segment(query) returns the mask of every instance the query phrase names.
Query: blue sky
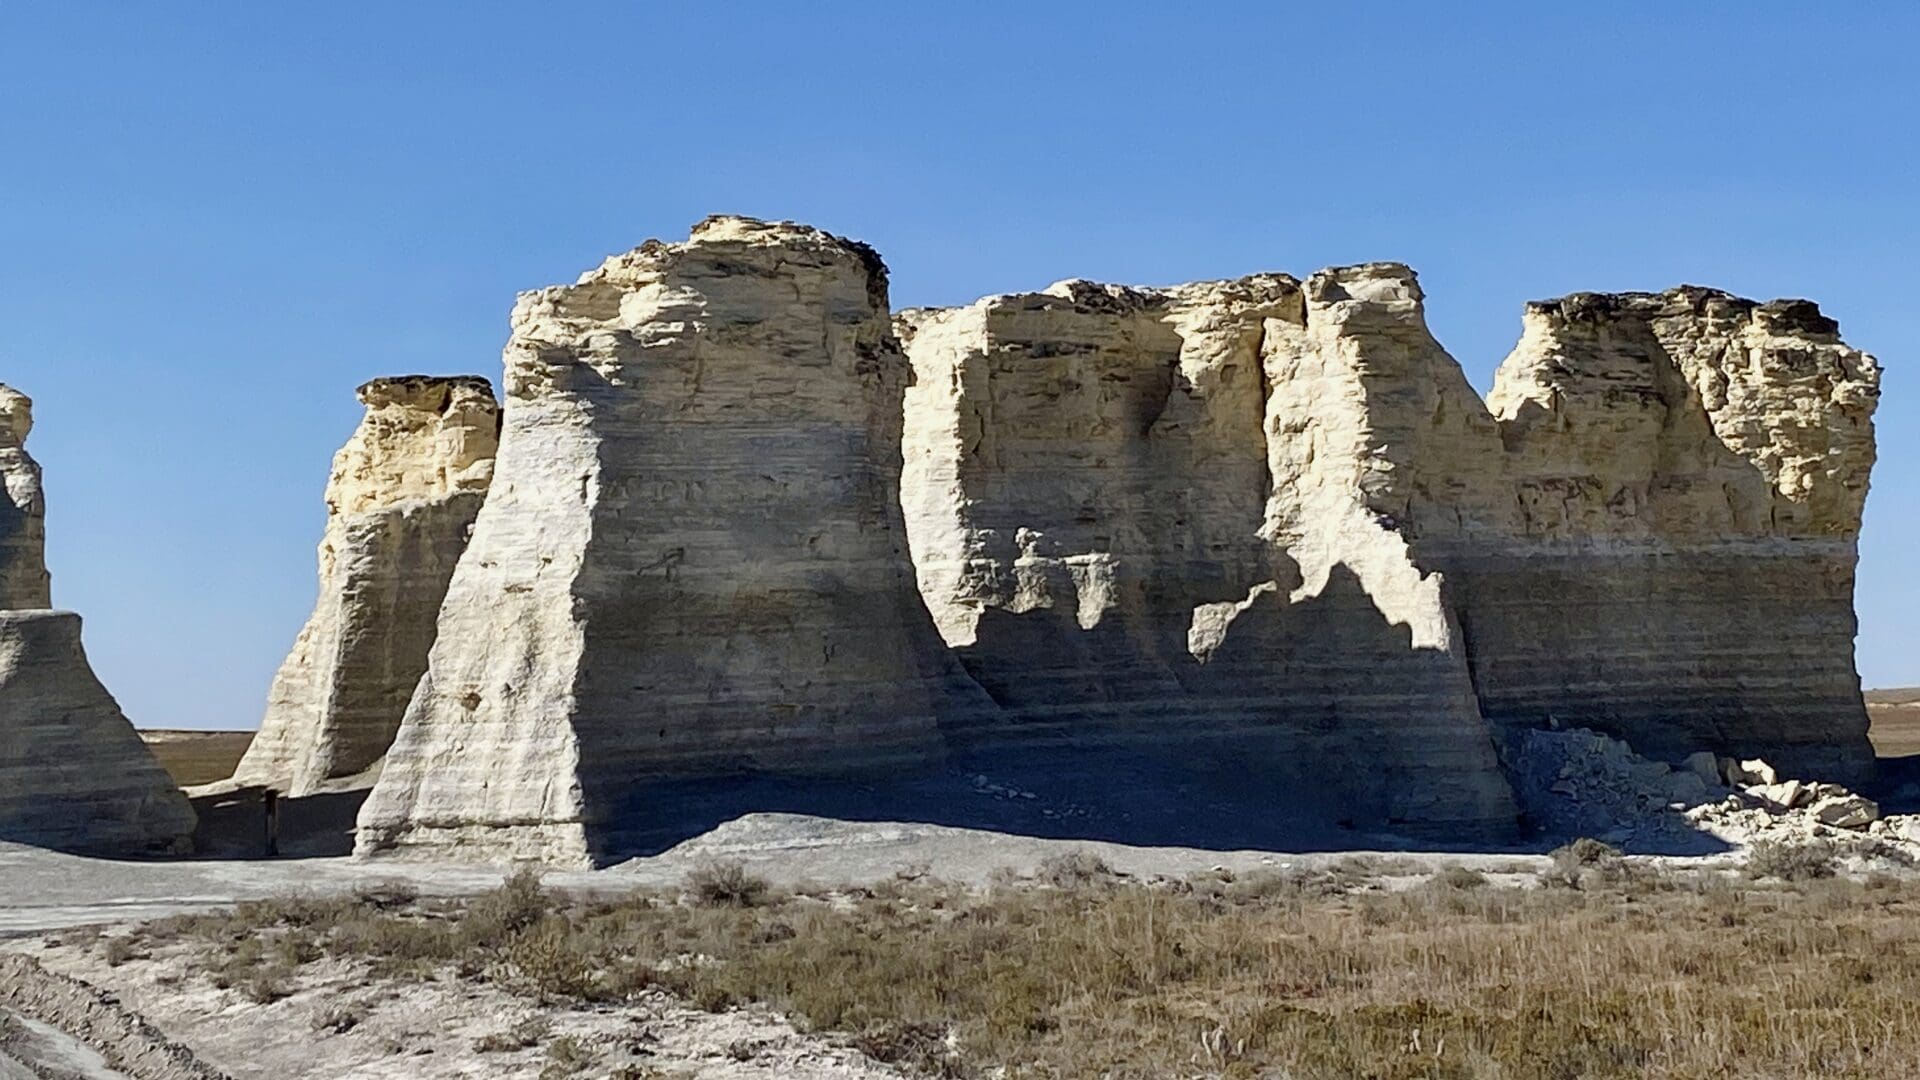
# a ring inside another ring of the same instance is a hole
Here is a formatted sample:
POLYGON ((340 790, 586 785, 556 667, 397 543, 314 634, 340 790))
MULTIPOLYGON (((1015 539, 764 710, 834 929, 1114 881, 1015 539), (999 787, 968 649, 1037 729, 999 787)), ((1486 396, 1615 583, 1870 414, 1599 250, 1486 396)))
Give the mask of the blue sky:
POLYGON ((38 400, 34 450, 48 471, 56 603, 85 613, 94 662, 138 724, 233 728, 257 724, 269 679, 311 606, 327 462, 358 419, 352 387, 380 373, 496 373, 514 292, 571 278, 608 254, 722 211, 802 220, 874 243, 891 264, 896 305, 953 303, 1075 276, 1145 284, 1394 258, 1421 271, 1435 331, 1482 388, 1516 337, 1523 301, 1583 289, 1656 289, 1688 281, 1759 297, 1812 296, 1886 366, 1881 452, 1863 545, 1861 667, 1869 685, 1920 685, 1920 580, 1905 549, 1920 529, 1920 313, 1920 80, 1912 61, 1920 4, 1327 5, 905 4, 0 4, 0 377, 38 400))

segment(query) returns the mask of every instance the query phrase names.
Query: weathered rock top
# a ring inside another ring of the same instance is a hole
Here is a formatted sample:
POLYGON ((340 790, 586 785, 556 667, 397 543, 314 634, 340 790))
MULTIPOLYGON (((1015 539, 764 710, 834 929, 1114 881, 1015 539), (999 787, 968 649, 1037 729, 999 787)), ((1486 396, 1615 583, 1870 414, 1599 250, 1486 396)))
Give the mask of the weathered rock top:
POLYGON ((438 499, 462 491, 485 491, 490 484, 500 428, 500 410, 487 379, 472 376, 440 377, 416 375, 376 379, 360 387, 358 395, 368 412, 356 433, 335 457, 326 500, 333 514, 348 515, 380 510, 411 500, 438 499))
POLYGON ((1875 452, 1872 417, 1879 395, 1880 369, 1874 358, 1840 341, 1837 323, 1806 300, 1752 301, 1695 285, 1656 293, 1582 293, 1527 305, 1521 340, 1499 370, 1488 404, 1498 419, 1522 483, 1584 505, 1575 521, 1532 519, 1529 533, 1728 540, 1767 537, 1850 539, 1858 534, 1875 452))
POLYGON ((32 401, 27 395, 4 384, 0 384, 0 449, 18 449, 23 446, 32 428, 32 401))
POLYGON ((24 447, 33 425, 31 398, 12 388, 0 383, 0 610, 41 609, 51 607, 50 580, 45 561, 45 510, 41 469, 24 447))
POLYGON ((319 601, 272 685, 262 728, 235 772, 235 782, 273 787, 293 797, 311 794, 338 780, 355 777, 384 756, 428 660, 437 612, 490 485, 502 418, 489 382, 483 378, 415 376, 376 379, 358 389, 367 414, 336 459, 327 495, 330 513, 319 551, 319 601))

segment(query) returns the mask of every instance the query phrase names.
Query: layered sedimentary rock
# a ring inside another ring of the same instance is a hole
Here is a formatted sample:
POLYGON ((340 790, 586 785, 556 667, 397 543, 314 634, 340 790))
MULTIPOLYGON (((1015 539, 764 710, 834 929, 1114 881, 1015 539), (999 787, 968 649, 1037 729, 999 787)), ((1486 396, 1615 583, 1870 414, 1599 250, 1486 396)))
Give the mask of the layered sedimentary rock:
POLYGON ((89 853, 115 855, 170 854, 186 852, 195 822, 191 808, 92 671, 81 645, 81 620, 76 614, 54 611, 0 611, 0 839, 89 853))
POLYGON ((24 448, 32 426, 32 402, 27 396, 0 383, 0 610, 43 609, 50 607, 50 581, 45 562, 45 514, 41 470, 24 448))
POLYGON ((942 726, 990 706, 946 651, 916 592, 899 506, 900 399, 910 369, 890 331, 884 266, 870 249, 803 227, 718 217, 699 225, 685 244, 649 243, 582 276, 576 284, 522 295, 506 356, 504 427, 493 487, 449 590, 427 670, 359 825, 360 851, 427 848, 585 863, 605 856, 609 835, 625 820, 661 810, 648 802, 654 780, 753 773, 844 774, 922 765, 943 753, 942 726))
POLYGON ((590 863, 614 855, 623 828, 676 811, 674 782, 752 776, 908 775, 950 760, 1124 803, 1164 778, 1226 816, 1312 809, 1339 823, 1481 836, 1515 827, 1515 802, 1500 759, 1534 727, 1577 724, 1622 736, 1644 754, 1676 760, 1696 751, 1767 757, 1811 777, 1854 780, 1870 765, 1851 651, 1853 546, 1870 466, 1877 368, 1804 301, 1760 305, 1699 289, 1537 303, 1488 404, 1428 331, 1416 275, 1392 262, 1148 290, 1080 282, 887 320, 884 269, 870 250, 810 229, 719 217, 681 244, 649 243, 563 286, 523 295, 514 313, 497 475, 442 605, 430 656, 360 825, 360 852, 419 850, 590 863))
POLYGON ((908 396, 905 501, 922 588, 947 640, 1014 721, 985 736, 997 742, 1185 753, 1188 767, 1201 768, 1208 748, 1262 778, 1275 809, 1307 790, 1331 818, 1417 824, 1454 832, 1510 828, 1515 813, 1488 730, 1479 716, 1439 581, 1423 574, 1379 509, 1413 474, 1394 471, 1384 454, 1418 456, 1379 405, 1433 411, 1403 394, 1446 358, 1418 324, 1417 295, 1386 295, 1412 278, 1362 268, 1300 282, 1278 274, 1152 291, 1069 281, 1037 294, 991 297, 967 308, 904 313, 899 324, 918 377, 908 396))
POLYGON ((1264 728, 1319 771, 1377 782, 1347 789, 1356 806, 1388 817, 1450 824, 1509 812, 1487 744, 1530 726, 1577 724, 1615 733, 1654 757, 1708 750, 1786 761, 1797 773, 1855 781, 1872 766, 1851 647, 1854 544, 1870 465, 1878 369, 1807 302, 1753 303, 1706 290, 1570 298, 1531 306, 1522 343, 1501 370, 1490 408, 1428 331, 1416 276, 1398 263, 1323 270, 1301 285, 1281 276, 1153 291, 1076 282, 951 310, 904 312, 900 326, 920 379, 909 395, 905 500, 922 587, 947 639, 1019 723, 1010 737, 1170 739, 1264 728))
POLYGON ((91 669, 81 645, 81 619, 72 613, 52 611, 44 557, 45 535, 41 469, 24 447, 32 425, 31 401, 21 393, 0 385, 0 569, 0 839, 105 855, 175 854, 187 850, 194 827, 193 812, 91 669))
POLYGON ((1499 421, 1512 509, 1508 542, 1447 553, 1468 632, 1483 709, 1499 723, 1584 725, 1627 738, 1641 753, 1672 758, 1697 749, 1765 758, 1798 775, 1856 783, 1872 769, 1866 714, 1853 662, 1855 546, 1874 452, 1872 419, 1880 374, 1872 358, 1840 342, 1837 325, 1804 300, 1759 304, 1707 289, 1679 288, 1660 294, 1578 295, 1528 306, 1522 340, 1500 369, 1489 403, 1499 421))
POLYGON ((427 663, 442 602, 492 478, 501 417, 489 383, 480 377, 411 377, 377 379, 358 389, 367 414, 350 440, 336 455, 326 493, 328 521, 319 552, 320 600, 273 683, 262 729, 235 773, 236 782, 270 786, 292 795, 311 794, 329 781, 360 774, 385 756, 427 663))

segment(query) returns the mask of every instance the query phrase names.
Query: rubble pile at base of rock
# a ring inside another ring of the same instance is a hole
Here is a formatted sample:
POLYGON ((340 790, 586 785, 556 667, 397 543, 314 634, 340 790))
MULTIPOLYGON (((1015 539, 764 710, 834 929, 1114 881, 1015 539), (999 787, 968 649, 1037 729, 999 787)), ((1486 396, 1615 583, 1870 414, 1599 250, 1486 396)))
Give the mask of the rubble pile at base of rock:
POLYGON ((350 441, 336 456, 327 489, 328 522, 319 551, 319 601, 272 685, 266 716, 233 780, 300 796, 366 770, 384 758, 427 664, 442 601, 491 482, 501 413, 485 378, 411 376, 373 380, 357 391, 367 413, 350 441))
POLYGON ((1920 815, 1883 816, 1877 803, 1838 784, 1782 778, 1765 760, 1696 755, 1675 766, 1645 758, 1620 739, 1589 730, 1541 730, 1525 731, 1509 758, 1522 808, 1546 836, 1557 838, 1592 837, 1641 854, 1704 854, 1766 841, 1800 843, 1818 839, 1833 842, 1840 853, 1883 858, 1896 864, 1920 866, 1920 815))

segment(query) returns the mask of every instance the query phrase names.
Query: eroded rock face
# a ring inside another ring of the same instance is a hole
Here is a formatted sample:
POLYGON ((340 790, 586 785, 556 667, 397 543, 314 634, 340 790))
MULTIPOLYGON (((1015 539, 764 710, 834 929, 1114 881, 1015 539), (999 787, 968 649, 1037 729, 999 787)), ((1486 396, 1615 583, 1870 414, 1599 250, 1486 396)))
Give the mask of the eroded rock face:
POLYGON ((24 395, 0 384, 0 839, 104 855, 169 854, 188 850, 195 822, 192 810, 94 674, 82 648, 79 616, 52 610, 45 560, 44 500, 41 469, 24 447, 32 426, 32 402, 24 395))
MULTIPOLYGON (((1076 281, 950 310, 904 312, 889 330, 883 268, 870 250, 807 228, 719 217, 681 244, 648 243, 565 286, 523 295, 514 314, 498 475, 443 604, 431 657, 360 825, 360 849, 602 862, 623 828, 679 810, 680 782, 747 776, 907 775, 949 758, 985 793, 1041 784, 1110 801, 1144 800, 1161 780, 1162 805, 1316 813, 1336 824, 1479 837, 1515 828, 1516 802, 1500 757, 1532 729, 1576 722, 1675 763, 1694 753, 1763 755, 1803 774, 1852 779, 1869 764, 1850 645, 1853 542, 1870 464, 1877 370, 1805 302, 1759 305, 1703 290, 1568 299, 1530 308, 1525 337, 1485 403, 1428 330, 1416 275, 1392 262, 1149 290, 1076 281)), ((1125 810, 1098 827, 1130 829, 1125 810)))
POLYGON ((809 228, 715 217, 680 244, 649 242, 566 285, 521 296, 506 357, 504 428, 494 485, 448 593, 430 663, 359 826, 360 852, 405 849, 585 862, 603 859, 620 823, 648 816, 655 783, 682 777, 751 774, 833 775, 923 766, 943 753, 941 726, 989 706, 944 648, 914 587, 899 505, 900 402, 909 367, 890 331, 884 268, 872 250, 809 228))
MULTIPOLYGON (((1488 730, 1480 719, 1439 582, 1420 573, 1398 534, 1377 524, 1391 495, 1379 449, 1417 457, 1379 413, 1446 359, 1421 327, 1410 273, 1361 270, 1300 283, 1280 274, 1152 291, 1069 281, 1038 294, 993 297, 961 310, 904 313, 899 323, 918 377, 908 396, 905 502, 922 587, 947 639, 1012 720, 982 736, 988 742, 1091 750, 1115 743, 1179 757, 1181 770, 1204 772, 1214 760, 1255 777, 1276 816, 1301 803, 1331 820, 1412 823, 1457 833, 1510 829, 1515 814, 1488 730), (1368 297, 1344 305, 1343 285, 1368 297)), ((1408 402, 1422 419, 1434 412, 1429 402, 1408 402)))
POLYGON ((81 645, 81 620, 76 614, 53 611, 0 611, 0 839, 101 855, 179 854, 188 851, 195 822, 193 811, 92 671, 81 645))
POLYGON ((1301 284, 1280 276, 1159 291, 1077 283, 899 320, 920 380, 909 394, 905 501, 922 587, 947 639, 1017 722, 1012 739, 1165 739, 1258 725, 1293 742, 1285 755, 1328 774, 1379 779, 1342 792, 1355 814, 1445 824, 1511 815, 1490 746, 1530 727, 1576 723, 1629 739, 1641 752, 1677 761, 1698 750, 1768 756, 1804 774, 1859 780, 1872 763, 1851 647, 1854 544, 1870 465, 1878 369, 1806 301, 1757 304, 1707 290, 1578 297, 1531 306, 1523 339, 1485 403, 1427 329, 1416 275, 1403 265, 1384 263, 1324 270, 1301 284))
POLYGON ((271 786, 293 796, 311 794, 329 782, 361 773, 385 756, 427 663, 442 601, 492 479, 501 416, 489 383, 483 378, 415 376, 374 380, 357 392, 367 411, 359 428, 335 458, 326 494, 329 516, 319 555, 320 601, 274 681, 262 729, 235 773, 239 783, 271 786))
POLYGON ((1505 724, 1577 724, 1628 739, 1641 753, 1669 758, 1696 750, 1764 757, 1799 775, 1854 783, 1872 769, 1865 709, 1853 660, 1856 543, 1874 450, 1872 421, 1880 373, 1872 358, 1841 343, 1835 324, 1805 300, 1757 304, 1711 290, 1683 288, 1660 294, 1580 295, 1529 305, 1522 340, 1500 369, 1490 401, 1506 448, 1506 487, 1516 496, 1507 543, 1447 555, 1469 625, 1480 695, 1487 715, 1505 724))
POLYGON ((0 383, 0 610, 44 609, 50 607, 50 581, 45 562, 45 510, 40 467, 25 450, 25 442, 32 428, 32 401, 25 395, 0 383))

